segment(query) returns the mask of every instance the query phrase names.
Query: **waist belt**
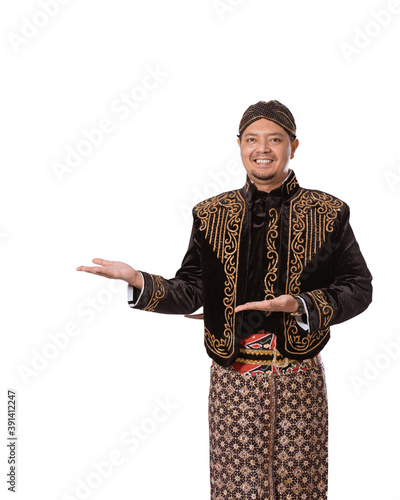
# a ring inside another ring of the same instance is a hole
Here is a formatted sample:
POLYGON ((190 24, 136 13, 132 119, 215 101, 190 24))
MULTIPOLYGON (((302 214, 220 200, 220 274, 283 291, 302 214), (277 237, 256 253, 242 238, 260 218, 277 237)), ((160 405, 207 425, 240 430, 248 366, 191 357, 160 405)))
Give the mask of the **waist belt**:
POLYGON ((290 359, 281 355, 277 349, 251 349, 239 348, 239 357, 235 361, 239 363, 245 364, 262 365, 270 365, 278 367, 286 367, 291 363, 298 362, 298 361, 290 359))

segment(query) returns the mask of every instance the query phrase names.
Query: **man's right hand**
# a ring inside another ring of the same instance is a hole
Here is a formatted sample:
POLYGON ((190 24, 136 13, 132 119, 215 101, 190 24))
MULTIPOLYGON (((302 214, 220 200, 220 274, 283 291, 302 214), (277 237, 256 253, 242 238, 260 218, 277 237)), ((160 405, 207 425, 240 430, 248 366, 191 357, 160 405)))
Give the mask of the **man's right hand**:
POLYGON ((80 266, 75 269, 78 271, 83 271, 113 279, 121 279, 132 285, 140 290, 143 286, 143 282, 141 274, 126 263, 115 261, 111 261, 99 258, 95 258, 91 261, 99 266, 80 266))

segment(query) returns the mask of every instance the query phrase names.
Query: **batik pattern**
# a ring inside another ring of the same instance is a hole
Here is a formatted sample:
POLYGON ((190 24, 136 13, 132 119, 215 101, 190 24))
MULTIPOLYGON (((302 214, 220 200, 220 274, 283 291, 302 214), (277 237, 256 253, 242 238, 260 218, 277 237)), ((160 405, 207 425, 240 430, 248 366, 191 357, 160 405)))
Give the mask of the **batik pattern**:
POLYGON ((328 413, 324 369, 319 357, 316 364, 305 370, 273 376, 255 376, 250 373, 242 373, 213 364, 211 368, 211 380, 209 398, 210 461, 211 500, 327 500, 328 459, 328 413))

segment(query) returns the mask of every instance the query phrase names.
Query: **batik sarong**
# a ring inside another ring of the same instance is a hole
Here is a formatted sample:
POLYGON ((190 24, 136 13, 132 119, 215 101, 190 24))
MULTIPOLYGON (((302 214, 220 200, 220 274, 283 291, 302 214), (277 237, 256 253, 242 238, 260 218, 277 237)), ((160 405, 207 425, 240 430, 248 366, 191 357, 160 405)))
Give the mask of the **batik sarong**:
POLYGON ((264 332, 249 337, 242 346, 243 363, 237 363, 226 369, 214 362, 211 367, 211 378, 209 398, 210 461, 211 500, 326 500, 328 476, 328 411, 324 369, 320 355, 306 361, 280 363, 276 366, 265 364, 245 363, 247 353, 252 349, 274 349, 276 339, 273 334, 264 332))

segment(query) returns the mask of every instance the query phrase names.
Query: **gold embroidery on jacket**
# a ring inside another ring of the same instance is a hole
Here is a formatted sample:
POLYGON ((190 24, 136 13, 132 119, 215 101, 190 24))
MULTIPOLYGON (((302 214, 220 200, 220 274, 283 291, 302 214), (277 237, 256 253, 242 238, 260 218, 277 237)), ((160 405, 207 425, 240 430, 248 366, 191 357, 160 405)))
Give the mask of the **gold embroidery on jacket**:
MULTIPOLYGON (((342 201, 327 194, 318 192, 301 189, 298 196, 291 200, 289 219, 289 234, 288 249, 289 253, 287 267, 286 295, 298 295, 300 291, 300 278, 304 267, 326 240, 326 235, 333 231, 333 225, 338 213, 343 205, 342 201)), ((325 337, 328 332, 329 328, 312 333, 309 332, 306 336, 301 337, 298 331, 298 326, 294 317, 284 313, 285 343, 285 349, 289 352, 295 352, 305 354, 315 348, 325 337)))
POLYGON ((326 328, 328 325, 333 315, 333 308, 329 305, 325 299, 321 290, 315 290, 313 291, 307 292, 313 299, 318 311, 319 317, 319 325, 326 328))
POLYGON ((292 190, 293 190, 299 185, 297 180, 295 176, 293 176, 293 177, 286 185, 286 189, 288 194, 290 194, 292 190))
POLYGON ((152 283, 152 295, 147 305, 143 310, 150 311, 154 311, 160 301, 165 295, 165 289, 162 281, 162 277, 158 275, 151 275, 152 283))
POLYGON ((291 314, 284 313, 285 342, 285 348, 288 352, 300 354, 298 353, 306 354, 317 346, 325 337, 329 331, 329 327, 323 330, 319 330, 311 334, 309 333, 302 337, 298 332, 298 326, 295 317, 290 315, 291 314))
POLYGON ((234 310, 236 306, 236 292, 239 258, 239 248, 242 225, 245 209, 245 204, 240 192, 236 190, 216 196, 197 205, 197 215, 201 221, 200 230, 204 232, 205 238, 211 246, 217 257, 224 264, 224 272, 226 279, 224 283, 224 294, 223 303, 225 320, 223 338, 217 339, 206 327, 204 331, 205 341, 209 349, 221 357, 226 358, 230 357, 234 351, 235 323, 234 310))
POLYGON ((287 274, 288 278, 286 286, 286 293, 296 295, 300 292, 300 278, 303 268, 322 245, 326 238, 326 232, 333 232, 333 224, 343 204, 343 202, 327 194, 310 191, 306 191, 302 189, 298 197, 292 200, 290 208, 289 223, 290 223, 289 234, 289 245, 288 243, 289 257, 287 267, 287 274))
POLYGON ((268 265, 267 272, 264 279, 265 293, 265 300, 269 300, 275 298, 274 291, 274 284, 277 278, 278 264, 278 260, 279 256, 277 250, 276 244, 278 235, 278 227, 277 223, 278 219, 278 211, 274 208, 270 208, 269 213, 270 219, 266 238, 267 248, 267 253, 268 265))

